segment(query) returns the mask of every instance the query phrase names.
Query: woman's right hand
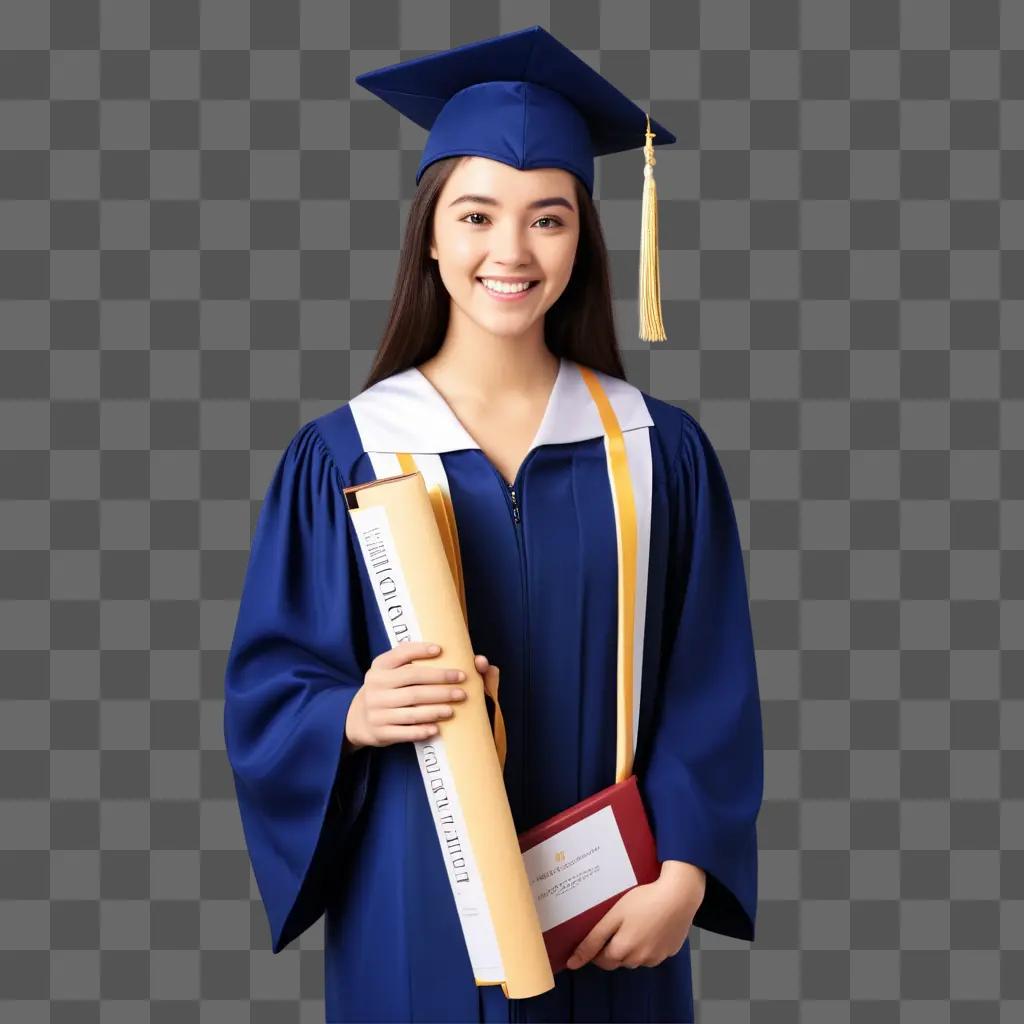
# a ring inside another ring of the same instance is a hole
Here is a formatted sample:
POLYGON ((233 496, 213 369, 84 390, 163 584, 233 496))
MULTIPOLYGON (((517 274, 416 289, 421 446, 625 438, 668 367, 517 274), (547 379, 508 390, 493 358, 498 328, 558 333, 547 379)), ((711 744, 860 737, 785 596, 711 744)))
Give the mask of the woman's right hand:
MULTIPOLYGON (((431 642, 408 642, 384 651, 374 659, 365 676, 364 683, 350 704, 344 735, 352 749, 364 746, 384 746, 400 742, 428 739, 438 732, 437 720, 451 718, 455 710, 451 703, 466 700, 465 690, 458 684, 465 680, 465 673, 460 670, 433 666, 423 663, 440 655, 440 649, 434 654, 431 642)), ((487 658, 476 654, 476 666, 481 675, 487 671, 487 658)))

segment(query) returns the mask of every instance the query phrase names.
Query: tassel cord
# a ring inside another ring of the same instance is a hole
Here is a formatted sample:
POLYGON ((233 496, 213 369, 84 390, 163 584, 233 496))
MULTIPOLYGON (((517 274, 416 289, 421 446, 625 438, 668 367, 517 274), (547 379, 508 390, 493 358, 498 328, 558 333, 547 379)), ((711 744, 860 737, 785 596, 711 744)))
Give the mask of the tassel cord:
POLYGON ((644 185, 643 189, 639 281, 640 338, 649 341, 667 341, 661 307, 657 196, 654 168, 656 161, 652 139, 655 134, 650 129, 650 118, 647 114, 646 140, 644 147, 644 185))

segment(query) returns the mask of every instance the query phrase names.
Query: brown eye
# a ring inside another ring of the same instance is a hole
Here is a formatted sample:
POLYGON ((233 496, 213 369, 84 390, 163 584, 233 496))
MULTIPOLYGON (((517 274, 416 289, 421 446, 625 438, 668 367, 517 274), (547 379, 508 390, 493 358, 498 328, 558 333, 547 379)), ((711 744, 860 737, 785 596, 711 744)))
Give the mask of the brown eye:
MULTIPOLYGON (((563 226, 561 221, 557 218, 550 216, 545 216, 538 219, 537 223, 543 221, 547 221, 551 222, 551 228, 563 226)), ((473 212, 460 219, 464 222, 469 221, 469 218, 476 217, 487 219, 486 215, 477 212, 473 212)), ((473 226, 482 226, 476 221, 472 221, 473 226)))

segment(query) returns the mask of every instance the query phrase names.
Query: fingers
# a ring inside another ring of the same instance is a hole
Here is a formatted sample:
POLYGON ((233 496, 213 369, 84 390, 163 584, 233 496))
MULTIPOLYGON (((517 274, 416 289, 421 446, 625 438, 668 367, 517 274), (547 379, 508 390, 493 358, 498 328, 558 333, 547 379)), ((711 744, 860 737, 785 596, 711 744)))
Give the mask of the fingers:
MULTIPOLYGON (((411 641, 406 643, 402 643, 383 652, 374 659, 374 664, 380 668, 396 668, 419 659, 431 659, 437 657, 441 652, 441 646, 431 641, 411 641)), ((489 662, 484 654, 476 654, 474 659, 477 669, 482 673, 487 669, 489 662)))
POLYGON ((464 701, 468 698, 465 689, 459 686, 421 684, 416 686, 403 686, 381 693, 379 703, 386 707, 395 708, 421 704, 437 704, 449 701, 464 701))
MULTIPOLYGON (((443 653, 443 645, 430 641, 407 641, 378 654, 366 674, 360 710, 374 745, 381 746, 401 742, 426 740, 439 734, 439 722, 454 717, 455 711, 450 701, 457 704, 467 701, 470 694, 459 684, 467 681, 468 673, 460 669, 443 667, 431 661, 443 653)), ((497 671, 484 655, 474 655, 474 668, 481 675, 497 671)))
POLYGON ((380 741, 382 745, 389 745, 404 742, 410 742, 431 738, 437 735, 439 730, 437 725, 424 724, 412 726, 386 726, 380 727, 379 732, 380 741))
POLYGON ((466 673, 460 669, 450 668, 425 668, 414 662, 413 664, 399 666, 394 677, 394 686, 399 687, 417 686, 425 684, 436 684, 447 683, 457 684, 465 681, 466 673))
MULTIPOLYGON (((410 703, 396 703, 392 700, 386 703, 366 708, 366 716, 368 721, 379 728, 384 728, 396 726, 403 727, 421 724, 432 724, 438 721, 452 718, 455 712, 453 706, 445 701, 451 700, 461 704, 467 697, 456 698, 449 695, 447 690, 429 701, 425 699, 410 703)), ((402 689, 402 694, 411 691, 402 689)))
POLYGON ((374 660, 374 665, 379 668, 389 669, 396 668, 420 658, 432 658, 440 653, 440 646, 428 641, 411 641, 405 643, 401 643, 379 654, 374 660))
POLYGON ((571 969, 577 969, 593 959, 601 952, 617 931, 621 921, 620 915, 614 904, 605 915, 594 926, 589 933, 579 945, 567 962, 567 966, 571 969))
POLYGON ((587 955, 586 960, 581 960, 575 955, 567 962, 567 966, 575 971, 589 963, 604 970, 613 970, 620 966, 619 961, 609 953, 607 944, 594 953, 587 955))
POLYGON ((609 957, 607 953, 601 951, 595 956, 591 962, 596 966, 604 970, 614 970, 623 965, 609 957))
POLYGON ((450 719, 455 711, 448 705, 428 704, 402 707, 391 709, 388 716, 390 720, 387 724, 403 726, 425 724, 434 724, 439 720, 450 719))
POLYGON ((639 966, 640 962, 631 962, 634 958, 621 956, 619 952, 614 947, 614 943, 610 940, 605 946, 594 954, 589 963, 598 968, 609 971, 622 968, 627 969, 634 969, 639 966))

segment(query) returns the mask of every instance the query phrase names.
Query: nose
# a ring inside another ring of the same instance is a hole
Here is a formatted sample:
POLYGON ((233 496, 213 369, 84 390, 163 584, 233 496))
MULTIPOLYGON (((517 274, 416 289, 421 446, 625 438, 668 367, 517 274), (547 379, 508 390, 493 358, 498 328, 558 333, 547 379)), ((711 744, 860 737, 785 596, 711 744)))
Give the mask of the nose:
POLYGON ((504 267, 513 268, 532 262, 529 244, 528 228, 524 229, 513 219, 509 218, 490 236, 494 240, 493 251, 493 262, 504 267))

